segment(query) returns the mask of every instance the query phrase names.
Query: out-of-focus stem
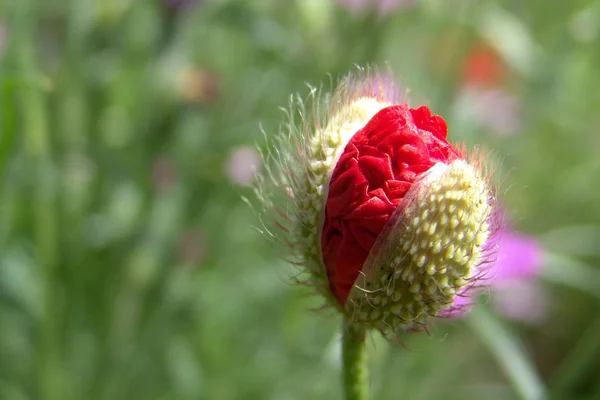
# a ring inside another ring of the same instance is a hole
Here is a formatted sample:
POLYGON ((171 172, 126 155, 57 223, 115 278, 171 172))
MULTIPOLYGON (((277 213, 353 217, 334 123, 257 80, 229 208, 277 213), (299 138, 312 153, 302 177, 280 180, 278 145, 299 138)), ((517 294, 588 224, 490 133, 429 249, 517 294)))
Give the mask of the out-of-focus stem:
POLYGON ((37 323, 37 353, 39 358, 37 364, 38 399, 63 399, 61 372, 59 367, 56 329, 58 325, 56 319, 60 313, 54 300, 55 270, 57 263, 57 242, 58 238, 55 209, 55 189, 52 177, 52 167, 45 95, 41 86, 36 84, 38 73, 34 48, 36 34, 37 8, 31 0, 24 0, 14 3, 12 32, 14 32, 16 65, 24 78, 18 92, 18 104, 21 110, 24 141, 24 153, 34 172, 32 179, 32 208, 36 263, 39 269, 40 282, 42 282, 42 305, 37 323))
POLYGON ((344 320, 342 342, 342 360, 344 393, 346 400, 364 400, 368 399, 368 377, 366 361, 365 335, 365 329, 346 320, 344 320))

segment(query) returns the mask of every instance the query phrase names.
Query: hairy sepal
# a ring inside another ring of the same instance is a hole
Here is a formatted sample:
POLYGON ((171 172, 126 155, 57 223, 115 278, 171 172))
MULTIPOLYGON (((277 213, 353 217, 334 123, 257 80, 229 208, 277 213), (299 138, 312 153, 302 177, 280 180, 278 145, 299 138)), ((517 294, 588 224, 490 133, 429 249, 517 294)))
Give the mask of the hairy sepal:
POLYGON ((491 229, 490 222, 493 217, 494 197, 482 172, 463 160, 456 160, 449 164, 438 163, 415 182, 379 236, 347 300, 345 309, 355 323, 373 327, 388 335, 396 335, 405 330, 419 330, 425 328, 432 317, 436 317, 453 308, 455 299, 475 286, 484 272, 482 267, 486 260, 485 246, 490 237, 491 229))
POLYGON ((288 108, 283 110, 286 114, 287 120, 263 157, 266 171, 258 178, 255 192, 262 205, 258 213, 262 223, 262 230, 284 254, 288 262, 300 269, 295 281, 312 287, 331 305, 343 312, 343 308, 331 293, 326 271, 322 258, 320 246, 325 201, 332 171, 344 148, 353 135, 359 130, 380 110, 400 101, 400 91, 394 86, 386 75, 371 69, 361 69, 356 73, 350 74, 341 82, 333 93, 323 94, 321 89, 312 88, 306 100, 297 95, 291 97, 288 108))

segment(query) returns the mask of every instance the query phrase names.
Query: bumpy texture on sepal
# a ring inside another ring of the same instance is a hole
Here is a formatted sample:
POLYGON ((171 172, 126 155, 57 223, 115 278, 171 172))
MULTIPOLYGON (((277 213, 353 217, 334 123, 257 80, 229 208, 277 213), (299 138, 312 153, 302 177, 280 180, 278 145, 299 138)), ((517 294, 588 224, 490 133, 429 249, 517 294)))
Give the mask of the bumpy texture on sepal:
POLYGON ((473 285, 483 272, 480 268, 484 255, 483 247, 489 237, 489 221, 491 216, 493 200, 485 179, 479 171, 463 160, 456 160, 449 164, 438 163, 415 182, 377 240, 348 298, 346 309, 355 322, 375 327, 385 333, 395 333, 407 329, 418 329, 427 323, 429 318, 437 316, 446 309, 453 307, 454 299, 473 285))

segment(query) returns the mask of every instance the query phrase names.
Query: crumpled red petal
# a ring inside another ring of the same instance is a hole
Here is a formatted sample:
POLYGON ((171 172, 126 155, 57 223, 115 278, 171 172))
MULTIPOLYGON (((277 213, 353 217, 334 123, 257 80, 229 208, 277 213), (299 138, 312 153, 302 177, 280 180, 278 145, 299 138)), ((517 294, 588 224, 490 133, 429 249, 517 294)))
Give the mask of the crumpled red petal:
POLYGON ((404 104, 387 107, 378 112, 366 125, 354 135, 344 150, 333 171, 327 197, 321 242, 323 258, 326 268, 331 290, 336 299, 343 305, 379 234, 417 177, 438 162, 448 163, 463 157, 460 151, 446 141, 447 127, 443 118, 432 114, 426 105, 414 110, 404 104))

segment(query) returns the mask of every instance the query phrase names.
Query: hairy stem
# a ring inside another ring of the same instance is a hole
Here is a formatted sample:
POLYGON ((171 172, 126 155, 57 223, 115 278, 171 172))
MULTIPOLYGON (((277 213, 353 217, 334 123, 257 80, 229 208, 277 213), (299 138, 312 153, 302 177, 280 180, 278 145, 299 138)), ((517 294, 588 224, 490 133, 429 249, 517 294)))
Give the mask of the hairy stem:
POLYGON ((345 319, 343 327, 342 345, 343 379, 344 391, 346 400, 364 400, 368 399, 368 378, 366 362, 365 336, 365 329, 345 319))

